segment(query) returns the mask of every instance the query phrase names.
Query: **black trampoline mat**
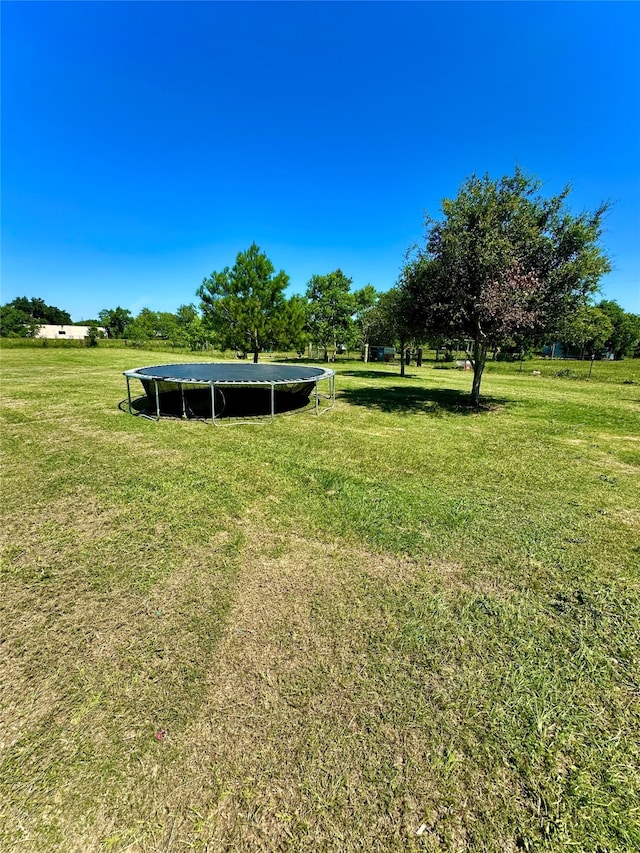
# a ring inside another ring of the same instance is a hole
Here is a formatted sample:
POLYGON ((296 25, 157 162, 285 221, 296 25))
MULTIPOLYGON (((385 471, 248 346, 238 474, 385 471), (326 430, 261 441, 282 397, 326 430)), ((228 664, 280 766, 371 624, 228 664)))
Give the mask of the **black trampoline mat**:
POLYGON ((321 378, 326 378, 333 375, 333 371, 305 365, 265 364, 225 362, 210 362, 208 363, 181 363, 152 366, 126 371, 125 375, 142 378, 177 382, 224 383, 279 383, 314 382, 321 378))

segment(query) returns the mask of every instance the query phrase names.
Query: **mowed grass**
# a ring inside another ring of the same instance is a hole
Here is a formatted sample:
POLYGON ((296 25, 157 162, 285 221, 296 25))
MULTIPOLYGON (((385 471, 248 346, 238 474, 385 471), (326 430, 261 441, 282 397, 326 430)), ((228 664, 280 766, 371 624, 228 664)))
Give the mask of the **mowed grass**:
POLYGON ((594 366, 592 379, 555 376, 562 364, 489 365, 484 381, 485 407, 468 409, 469 373, 426 366, 401 379, 395 368, 351 362, 339 364, 337 408, 318 419, 307 413, 278 417, 274 424, 221 428, 199 423, 129 417, 117 408, 126 391, 122 370, 185 356, 122 350, 45 348, 2 351, 3 539, 0 800, 1 851, 309 851, 500 851, 539 850, 624 851, 640 849, 640 592, 640 362, 594 366))

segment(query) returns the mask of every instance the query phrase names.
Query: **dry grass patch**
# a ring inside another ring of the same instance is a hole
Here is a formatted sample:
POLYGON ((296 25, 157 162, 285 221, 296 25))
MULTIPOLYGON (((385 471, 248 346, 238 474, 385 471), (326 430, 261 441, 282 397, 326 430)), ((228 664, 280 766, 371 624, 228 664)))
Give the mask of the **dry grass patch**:
MULTIPOLYGON (((57 553, 34 553, 28 548, 16 556, 4 586, 2 630, 3 652, 0 675, 2 685, 3 827, 0 833, 4 849, 41 850, 88 850, 101 848, 100 839, 122 826, 135 827, 133 813, 153 811, 153 780, 158 771, 156 732, 182 723, 197 700, 208 661, 224 623, 230 588, 236 569, 237 535, 213 533, 207 544, 196 551, 178 545, 167 558, 174 568, 157 572, 152 551, 136 555, 138 573, 155 572, 154 583, 139 587, 95 580, 87 569, 85 547, 95 555, 109 555, 117 512, 106 513, 101 537, 84 524, 81 512, 75 526, 64 527, 73 543, 57 553)), ((101 571, 127 582, 127 576, 101 565, 101 571)))
MULTIPOLYGON (((233 604, 208 677, 208 688, 195 723, 174 735, 184 746, 182 761, 169 768, 158 793, 154 844, 160 848, 171 837, 178 850, 200 845, 212 850, 267 850, 312 849, 356 850, 425 849, 446 839, 465 843, 465 823, 478 803, 465 802, 464 793, 455 808, 443 782, 462 766, 465 758, 447 750, 446 726, 437 720, 438 696, 447 697, 447 672, 410 669, 387 636, 398 638, 397 617, 371 590, 411 588, 424 572, 414 561, 321 542, 311 551, 306 540, 263 534, 259 550, 254 547, 244 552, 233 604), (430 832, 414 834, 425 820, 430 832), (405 693, 410 678, 412 698, 405 693)), ((478 787, 501 802, 514 793, 506 769, 499 767, 487 776, 478 768, 464 772, 464 777, 473 779, 475 801, 478 787)), ((425 569, 436 586, 464 576, 460 569, 437 565, 425 569)))
MULTIPOLYGON (((321 778, 328 770, 320 760, 310 773, 320 778, 317 791, 312 794, 304 755, 310 746, 331 753, 336 743, 312 743, 320 734, 310 715, 337 717, 352 733, 353 701, 340 683, 331 684, 334 676, 365 664, 357 642, 345 646, 319 628, 315 614, 317 598, 346 601, 355 577, 373 563, 379 574, 382 560, 376 555, 346 552, 334 545, 310 550, 305 539, 289 540, 272 535, 259 537, 260 551, 245 551, 226 630, 217 647, 217 661, 207 676, 208 690, 196 722, 175 736, 191 747, 191 752, 165 779, 166 798, 157 815, 179 847, 195 843, 211 845, 211 849, 280 849, 301 825, 318 820, 312 817, 323 798, 321 778), (339 574, 333 570, 337 557, 345 568, 339 574)), ((308 829, 309 841, 328 838, 324 810, 317 827, 308 829)), ((343 769, 333 780, 327 777, 325 785, 342 787, 348 780, 343 769)), ((399 561, 403 575, 410 569, 399 561)), ((330 761, 333 771, 339 752, 330 761)), ((389 571, 393 561, 385 559, 389 571)))

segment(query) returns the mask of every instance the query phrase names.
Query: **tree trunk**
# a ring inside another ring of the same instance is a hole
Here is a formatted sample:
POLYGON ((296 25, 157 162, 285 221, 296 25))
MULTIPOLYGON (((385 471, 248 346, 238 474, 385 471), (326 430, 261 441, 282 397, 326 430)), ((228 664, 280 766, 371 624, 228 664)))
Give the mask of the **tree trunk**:
POLYGON ((328 363, 329 361, 328 347, 325 346, 324 349, 324 362, 328 363))
POLYGON ((486 360, 487 350, 486 344, 482 341, 475 340, 473 348, 473 380, 471 396, 471 400, 474 405, 479 405, 480 388, 482 376, 486 360))
POLYGON ((400 366, 400 374, 403 378, 405 375, 405 351, 404 342, 400 341, 400 355, 401 359, 400 366))

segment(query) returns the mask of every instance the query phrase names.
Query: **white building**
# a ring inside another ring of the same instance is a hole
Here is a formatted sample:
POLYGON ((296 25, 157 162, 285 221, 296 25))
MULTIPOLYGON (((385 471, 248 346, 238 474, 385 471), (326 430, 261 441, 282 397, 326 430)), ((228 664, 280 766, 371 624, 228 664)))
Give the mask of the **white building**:
MULTIPOLYGON (((53 325, 45 324, 40 326, 35 335, 36 338, 40 338, 68 340, 84 340, 89 334, 90 326, 81 325, 53 325)), ((101 327, 97 327, 99 333, 105 334, 105 329, 101 327)))

